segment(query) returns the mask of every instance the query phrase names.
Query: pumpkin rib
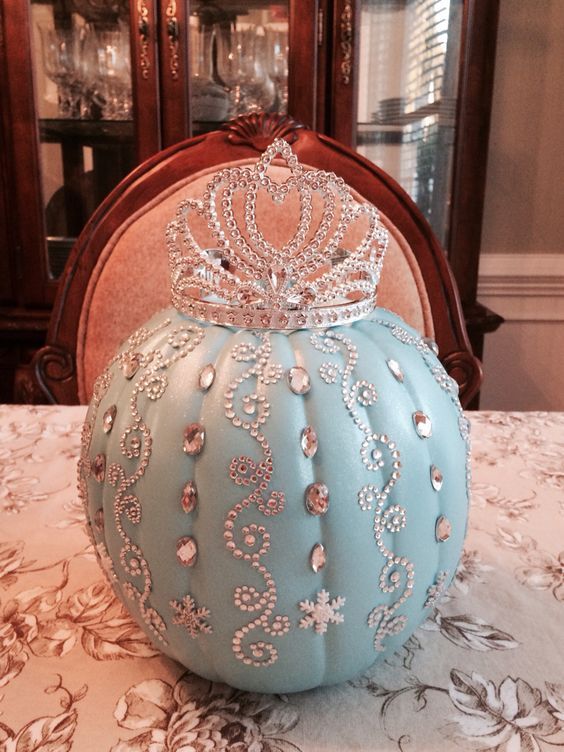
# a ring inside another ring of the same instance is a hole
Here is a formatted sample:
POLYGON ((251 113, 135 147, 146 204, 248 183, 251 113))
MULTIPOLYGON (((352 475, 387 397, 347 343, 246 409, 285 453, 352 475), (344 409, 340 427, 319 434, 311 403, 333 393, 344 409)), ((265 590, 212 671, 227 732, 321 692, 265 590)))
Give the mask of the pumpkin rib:
MULTIPOLYGON (((312 472, 304 485, 302 498, 296 500, 305 516, 305 522, 311 527, 312 523, 316 525, 315 531, 311 538, 322 544, 326 537, 327 515, 315 516, 309 515, 305 510, 305 492, 309 485, 318 482, 326 482, 319 474, 321 466, 317 453, 316 456, 307 462, 312 472)), ((303 329, 290 334, 285 338, 288 343, 293 364, 304 368, 312 378, 313 374, 307 355, 309 342, 303 329)), ((301 408, 300 413, 303 418, 303 428, 311 424, 315 430, 316 416, 314 394, 308 393, 302 396, 295 395, 294 405, 299 404, 301 408)), ((317 640, 313 645, 311 652, 315 651, 316 672, 315 685, 325 683, 328 667, 326 640, 319 644, 317 640)), ((320 585, 316 585, 316 591, 327 589, 328 568, 325 567, 315 575, 320 578, 320 585)), ((314 593, 304 593, 305 598, 315 598, 314 593)), ((300 453, 299 442, 301 437, 297 436, 297 446, 300 453)), ((299 611, 299 618, 304 615, 299 611)), ((309 557, 309 551, 304 553, 309 557)), ((298 608, 297 602, 294 608, 298 608)), ((312 390, 316 389, 314 384, 312 390)))
MULTIPOLYGON (((218 375, 221 370, 220 363, 229 362, 235 331, 225 327, 216 327, 206 326, 206 335, 211 334, 217 339, 213 350, 206 348, 205 352, 194 372, 195 390, 201 392, 201 401, 199 417, 192 420, 201 420, 206 431, 206 422, 203 416, 208 413, 208 402, 211 406, 220 405, 223 412, 223 395, 219 392, 217 380, 207 390, 201 390, 198 382, 201 369, 210 362, 218 375)), ((196 644, 200 655, 210 662, 215 676, 210 672, 206 678, 216 681, 222 681, 223 673, 220 666, 222 658, 214 643, 221 635, 212 633, 211 639, 200 638, 189 641, 196 644)), ((211 601, 209 595, 213 590, 212 575, 208 567, 200 566, 197 572, 199 582, 194 594, 197 601, 207 604, 211 601), (197 600, 199 594, 201 601, 197 600)), ((191 457, 193 464, 193 478, 198 490, 206 484, 201 482, 201 463, 191 457)), ((197 507, 194 522, 194 532, 196 540, 200 540, 199 529, 203 524, 197 507)), ((208 499, 207 503, 215 504, 215 499, 208 499)), ((188 321, 193 320, 183 314, 183 318, 188 321)), ((210 509, 204 511, 210 514, 210 509)))

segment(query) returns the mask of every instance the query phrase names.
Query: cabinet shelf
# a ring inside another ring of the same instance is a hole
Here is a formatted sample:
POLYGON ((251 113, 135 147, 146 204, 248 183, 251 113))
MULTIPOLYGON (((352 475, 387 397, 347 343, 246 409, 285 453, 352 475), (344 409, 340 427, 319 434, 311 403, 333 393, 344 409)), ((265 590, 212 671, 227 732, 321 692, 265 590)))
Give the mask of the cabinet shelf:
POLYGON ((43 118, 39 120, 39 134, 41 143, 61 143, 65 141, 74 141, 86 145, 133 145, 135 138, 135 125, 133 121, 86 120, 43 118))

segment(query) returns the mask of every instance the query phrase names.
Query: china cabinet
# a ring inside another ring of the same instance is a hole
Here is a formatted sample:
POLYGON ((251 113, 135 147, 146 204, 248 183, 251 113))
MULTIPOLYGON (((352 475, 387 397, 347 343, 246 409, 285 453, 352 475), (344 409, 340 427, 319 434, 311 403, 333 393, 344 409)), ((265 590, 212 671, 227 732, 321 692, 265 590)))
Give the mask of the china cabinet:
POLYGON ((128 171, 157 151, 183 139, 213 130, 235 115, 256 111, 282 112, 357 149, 397 179, 423 211, 446 250, 459 287, 473 345, 480 356, 483 336, 502 321, 475 301, 498 0, 250 0, 13 0, 0 6, 0 266, 0 401, 33 399, 32 380, 26 369, 33 352, 44 342, 50 311, 69 250, 97 205, 128 171))

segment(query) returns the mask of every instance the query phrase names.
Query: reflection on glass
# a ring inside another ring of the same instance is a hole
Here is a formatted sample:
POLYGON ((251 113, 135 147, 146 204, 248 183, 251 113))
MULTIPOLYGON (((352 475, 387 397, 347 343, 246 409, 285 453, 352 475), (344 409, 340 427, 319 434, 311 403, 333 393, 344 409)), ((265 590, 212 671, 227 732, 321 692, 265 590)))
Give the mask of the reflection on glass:
POLYGON ((89 24, 78 24, 68 28, 39 27, 41 37, 44 69, 47 76, 57 84, 58 104, 58 116, 62 118, 80 118, 89 119, 98 115, 107 120, 131 120, 132 112, 131 71, 128 27, 119 23, 115 27, 98 29, 89 24))
POLYGON ((275 5, 267 3, 226 5, 204 2, 193 2, 190 23, 191 110, 198 131, 207 122, 215 122, 242 114, 260 111, 287 111, 288 91, 288 2, 275 5))
POLYGON ((60 29, 40 27, 43 64, 46 75, 57 85, 57 92, 59 116, 65 118, 74 118, 80 116, 80 97, 78 41, 73 29, 60 29))
POLYGON ((288 36, 288 23, 273 23, 266 26, 266 34, 265 38, 266 46, 266 60, 267 72, 271 80, 275 83, 276 99, 275 109, 282 112, 287 112, 288 96, 288 59, 289 55, 288 36))
POLYGON ((45 217, 47 266, 53 279, 58 278, 74 241, 97 206, 135 164, 128 3, 122 0, 66 0, 43 0, 30 3, 35 98, 40 142, 39 160, 45 217))
POLYGON ((216 30, 218 42, 218 73, 228 89, 230 98, 230 116, 272 109, 276 96, 274 84, 266 72, 265 47, 265 35, 264 28, 246 24, 233 28, 216 30))
POLYGON ((227 90, 213 79, 213 53, 214 31, 210 26, 200 23, 198 19, 192 18, 190 24, 190 61, 192 106, 193 118, 198 121, 221 122, 227 118, 229 110, 229 95, 227 90))
POLYGON ((448 241, 448 223, 455 124, 462 4, 462 0, 363 0, 361 7, 358 126, 357 139, 359 151, 396 178, 411 196, 428 219, 443 245, 448 241))

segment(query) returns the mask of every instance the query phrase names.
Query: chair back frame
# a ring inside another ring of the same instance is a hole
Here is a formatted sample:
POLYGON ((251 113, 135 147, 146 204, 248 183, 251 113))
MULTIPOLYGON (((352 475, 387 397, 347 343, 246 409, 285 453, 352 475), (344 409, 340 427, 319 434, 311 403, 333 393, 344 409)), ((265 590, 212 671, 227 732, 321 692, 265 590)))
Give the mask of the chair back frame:
POLYGON ((471 351, 456 285, 444 252, 425 218, 409 196, 390 176, 356 152, 328 137, 310 130, 290 117, 274 114, 255 113, 226 123, 222 129, 180 142, 148 159, 125 178, 107 197, 92 216, 74 246, 63 273, 50 321, 46 345, 37 352, 33 361, 33 369, 39 401, 57 404, 79 404, 76 361, 77 338, 81 307, 90 277, 106 244, 128 217, 172 185, 189 175, 233 161, 254 158, 277 137, 286 138, 301 162, 315 168, 333 171, 355 190, 384 213, 404 236, 418 263, 427 289, 440 358, 447 371, 459 384, 461 403, 466 407, 478 390, 482 379, 481 364, 471 351))

